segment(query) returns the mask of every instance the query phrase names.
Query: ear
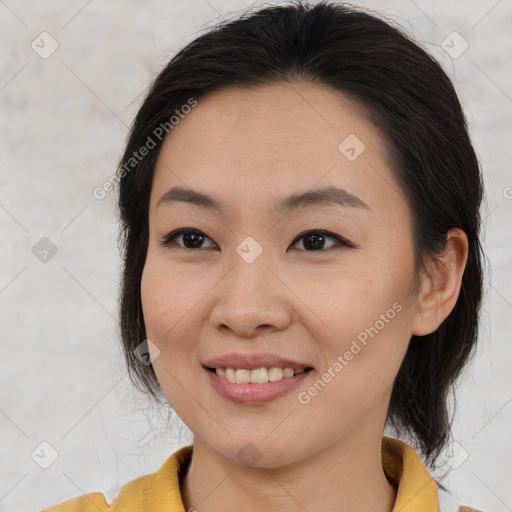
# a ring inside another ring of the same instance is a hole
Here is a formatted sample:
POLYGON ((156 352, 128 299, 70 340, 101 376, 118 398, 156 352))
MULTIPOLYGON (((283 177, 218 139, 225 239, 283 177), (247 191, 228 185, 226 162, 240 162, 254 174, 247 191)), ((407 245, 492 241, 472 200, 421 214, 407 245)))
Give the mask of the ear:
POLYGON ((420 291, 416 301, 416 308, 412 328, 412 335, 422 336, 434 332, 454 308, 458 298, 468 253, 468 241, 465 232, 458 228, 452 228, 446 235, 446 248, 441 254, 429 259, 425 266, 426 270, 422 270, 420 291))

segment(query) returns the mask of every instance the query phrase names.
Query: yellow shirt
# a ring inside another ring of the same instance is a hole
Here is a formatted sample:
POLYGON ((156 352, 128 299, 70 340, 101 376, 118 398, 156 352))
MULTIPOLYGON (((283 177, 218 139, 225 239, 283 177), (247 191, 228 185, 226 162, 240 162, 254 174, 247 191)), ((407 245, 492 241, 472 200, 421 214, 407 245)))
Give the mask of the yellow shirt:
MULTIPOLYGON (((96 492, 73 498, 61 504, 43 510, 43 512, 186 512, 181 497, 179 484, 191 458, 193 446, 189 445, 180 449, 170 456, 156 472, 138 478, 123 486, 113 501, 109 504, 102 493, 96 492)), ((404 442, 383 435, 382 446, 382 465, 388 480, 397 488, 397 498, 392 512, 482 512, 457 503, 452 495, 440 488, 430 475, 413 449, 404 442)))

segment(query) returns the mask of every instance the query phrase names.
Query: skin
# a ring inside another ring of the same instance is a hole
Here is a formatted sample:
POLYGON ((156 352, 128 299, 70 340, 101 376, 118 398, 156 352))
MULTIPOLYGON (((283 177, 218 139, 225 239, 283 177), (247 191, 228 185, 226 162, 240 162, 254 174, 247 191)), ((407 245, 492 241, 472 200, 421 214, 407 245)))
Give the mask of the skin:
POLYGON ((360 105, 329 89, 301 82, 249 88, 234 87, 207 95, 166 137, 156 166, 149 211, 150 240, 141 285, 143 311, 148 337, 161 352, 152 354, 154 370, 169 403, 194 434, 194 451, 189 470, 180 485, 186 511, 192 507, 201 512, 275 510, 390 512, 397 494, 386 478, 381 465, 381 443, 392 386, 412 334, 425 335, 435 330, 456 304, 467 255, 467 238, 460 229, 449 231, 446 252, 427 262, 417 294, 413 253, 413 231, 410 208, 389 167, 385 139, 360 105), (231 352, 252 353, 269 352, 311 364, 315 369, 297 388, 263 405, 234 404, 214 390, 200 362, 231 352), (341 186, 364 201, 369 208, 316 205, 283 215, 272 215, 269 208, 282 197, 329 185, 341 186), (372 326, 396 301, 403 307, 308 404, 299 403, 298 392, 305 391, 346 352, 359 333, 372 326), (156 207, 159 198, 174 185, 200 190, 220 200, 226 209, 225 215, 180 202, 156 207), (186 249, 183 236, 166 248, 157 243, 171 231, 184 226, 203 231, 205 238, 198 248, 186 249), (349 240, 356 248, 336 244, 336 239, 326 238, 324 248, 308 250, 305 238, 295 239, 305 231, 322 229, 349 240), (351 133, 365 143, 365 150, 352 162, 337 147, 351 133), (250 235, 264 250, 250 265, 235 250, 250 235), (261 458, 255 466, 245 466, 236 454, 248 442, 254 443, 261 458))

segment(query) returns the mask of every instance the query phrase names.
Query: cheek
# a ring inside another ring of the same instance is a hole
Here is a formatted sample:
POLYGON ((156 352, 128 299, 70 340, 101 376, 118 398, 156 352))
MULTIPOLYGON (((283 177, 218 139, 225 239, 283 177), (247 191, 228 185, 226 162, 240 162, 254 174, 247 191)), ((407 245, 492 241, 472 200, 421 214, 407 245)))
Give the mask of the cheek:
POLYGON ((193 340, 195 335, 185 323, 188 318, 187 313, 192 307, 191 303, 190 287, 186 286, 175 277, 175 273, 171 272, 148 255, 141 280, 141 301, 147 338, 151 340, 158 348, 159 352, 158 358, 153 361, 153 367, 162 388, 169 399, 169 389, 173 387, 173 380, 171 375, 183 380, 179 373, 186 377, 187 366, 185 361, 190 355, 194 348, 193 340))
POLYGON ((173 409, 187 422, 193 411, 188 396, 183 390, 192 388, 193 383, 192 378, 193 373, 191 365, 196 346, 193 341, 198 338, 196 329, 190 320, 193 316, 193 307, 197 300, 190 286, 181 279, 176 277, 177 273, 169 269, 167 264, 148 254, 141 280, 141 301, 147 337, 158 347, 158 356, 153 361, 153 368, 162 390, 173 409))
POLYGON ((318 373, 317 378, 310 386, 301 390, 303 394, 299 398, 301 404, 308 403, 303 412, 311 418, 323 418, 325 430, 336 435, 336 427, 331 425, 333 416, 344 418, 348 428, 363 422, 365 416, 385 405, 393 387, 393 383, 408 346, 410 335, 411 308, 405 303, 404 297, 396 293, 394 287, 388 286, 379 287, 369 278, 362 287, 361 280, 353 284, 346 281, 343 293, 332 290, 331 300, 325 301, 318 314, 330 328, 319 334, 317 339, 323 353, 323 364, 318 373))
MULTIPOLYGON (((381 314, 385 314, 388 310, 392 309, 395 302, 403 303, 406 288, 406 279, 395 272, 383 273, 381 267, 368 261, 344 270, 338 276, 334 275, 322 282, 320 286, 307 290, 308 304, 312 305, 313 310, 318 311, 318 315, 331 330, 334 337, 338 334, 343 338, 354 337, 366 327, 373 325, 381 314)), ((391 310, 388 316, 394 316, 395 310, 391 310)))
POLYGON ((141 277, 141 301, 147 333, 152 333, 155 338, 162 343, 166 338, 179 340, 178 332, 183 331, 185 324, 204 292, 204 286, 195 279, 187 279, 179 269, 170 268, 168 263, 157 256, 153 256, 149 254, 141 277))
POLYGON ((358 266, 345 270, 340 278, 323 282, 321 287, 308 294, 308 302, 322 321, 323 334, 318 332, 318 339, 322 339, 326 367, 331 368, 337 360, 338 356, 343 356, 343 372, 334 372, 338 374, 351 374, 351 378, 346 381, 350 387, 368 384, 368 379, 377 383, 380 377, 386 385, 391 385, 405 353, 410 339, 413 308, 409 293, 413 276, 413 270, 409 262, 403 261, 395 265, 388 264, 393 258, 375 255, 367 260, 360 259, 358 266))
POLYGON ((187 404, 179 405, 184 389, 192 389, 194 384, 194 376, 198 369, 198 350, 201 331, 208 323, 207 312, 204 306, 208 291, 215 283, 212 279, 212 273, 198 272, 197 266, 189 265, 171 264, 166 256, 149 250, 141 279, 141 301, 147 336, 160 350, 158 358, 154 361, 153 368, 163 390, 171 404, 179 408, 186 407, 187 404))

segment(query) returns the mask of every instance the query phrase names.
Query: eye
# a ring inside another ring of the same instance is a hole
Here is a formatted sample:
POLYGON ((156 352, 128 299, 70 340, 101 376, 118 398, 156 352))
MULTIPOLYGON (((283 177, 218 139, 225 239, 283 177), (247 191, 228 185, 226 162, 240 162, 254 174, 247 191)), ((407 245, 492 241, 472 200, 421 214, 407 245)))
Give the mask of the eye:
MULTIPOLYGON (((162 246, 169 246, 175 240, 173 239, 182 238, 185 245, 181 247, 183 247, 186 249, 194 249, 199 247, 205 238, 211 240, 201 231, 196 229, 190 228, 181 228, 171 232, 158 242, 162 246), (192 247, 188 247, 189 244, 192 247)), ((215 244, 212 244, 216 247, 219 247, 215 244)), ((177 244, 180 246, 182 244, 177 244)))
POLYGON ((321 230, 310 230, 299 235, 294 241, 293 246, 298 241, 303 240, 302 245, 310 252, 325 249, 325 239, 331 239, 336 242, 326 249, 334 248, 338 245, 354 248, 355 245, 339 236, 329 232, 321 230))
MULTIPOLYGON (((355 248, 354 244, 339 236, 323 230, 309 230, 297 236, 291 245, 296 245, 298 241, 303 240, 303 246, 307 252, 317 252, 325 248, 325 239, 331 239, 335 241, 328 249, 336 246, 342 246, 355 248)), ((158 242, 160 246, 169 246, 176 239, 182 238, 183 244, 176 244, 186 249, 192 249, 205 248, 200 246, 205 239, 212 240, 201 231, 193 228, 181 228, 171 232, 158 242)), ((218 248, 217 244, 213 243, 212 248, 218 248)))

